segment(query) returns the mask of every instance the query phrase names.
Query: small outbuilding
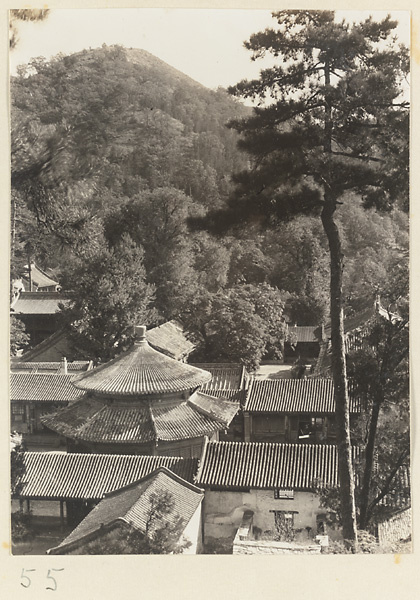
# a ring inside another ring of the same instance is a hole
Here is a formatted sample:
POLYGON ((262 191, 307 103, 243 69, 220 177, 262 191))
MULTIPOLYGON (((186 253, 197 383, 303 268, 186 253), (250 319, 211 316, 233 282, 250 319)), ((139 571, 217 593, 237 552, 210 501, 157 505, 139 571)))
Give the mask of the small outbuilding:
MULTIPOLYGON (((196 478, 197 485, 205 489, 204 526, 206 544, 225 539, 232 544, 236 533, 242 522, 244 513, 252 514, 254 536, 286 527, 307 540, 313 539, 316 534, 327 532, 326 509, 320 505, 319 489, 338 487, 338 460, 336 445, 256 443, 252 442, 209 442, 205 446, 196 478)), ((338 532, 330 531, 332 537, 339 536, 338 532)), ((358 454, 358 448, 353 448, 354 456, 358 454)))
POLYGON ((185 548, 185 553, 194 554, 199 553, 202 546, 201 507, 204 495, 203 490, 188 482, 164 467, 159 468, 138 481, 106 495, 98 504, 59 546, 49 550, 48 554, 88 554, 91 543, 100 541, 103 546, 120 533, 137 532, 144 538, 154 539, 156 533, 175 531, 177 539, 190 545, 185 548), (160 512, 157 505, 164 497, 166 505, 164 511, 160 512))

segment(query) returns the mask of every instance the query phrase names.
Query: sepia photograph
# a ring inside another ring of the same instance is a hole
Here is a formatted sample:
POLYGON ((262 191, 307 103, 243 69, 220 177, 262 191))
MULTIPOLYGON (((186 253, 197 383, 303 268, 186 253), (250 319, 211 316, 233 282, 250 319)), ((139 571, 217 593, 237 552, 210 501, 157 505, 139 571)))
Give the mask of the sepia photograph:
POLYGON ((410 11, 397 10, 108 8, 26 8, 9 10, 10 177, 9 396, 11 554, 15 556, 122 555, 283 555, 404 555, 412 552, 409 336, 410 88, 410 11))

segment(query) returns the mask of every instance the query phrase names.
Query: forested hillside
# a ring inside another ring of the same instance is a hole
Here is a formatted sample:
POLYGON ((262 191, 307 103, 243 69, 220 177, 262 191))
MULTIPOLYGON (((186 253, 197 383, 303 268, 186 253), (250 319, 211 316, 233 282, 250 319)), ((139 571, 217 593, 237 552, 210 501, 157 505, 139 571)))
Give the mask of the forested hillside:
MULTIPOLYGON (((203 216, 207 211, 223 207, 233 190, 232 174, 247 167, 247 156, 237 148, 238 133, 225 124, 248 115, 250 110, 223 90, 211 91, 144 51, 105 46, 68 56, 57 56, 53 60, 35 59, 12 79, 12 276, 16 276, 29 259, 54 270, 64 288, 74 299, 73 306, 63 312, 63 322, 71 325, 79 358, 108 359, 131 339, 133 325, 142 322, 150 326, 175 316, 183 320, 199 344, 198 358, 239 360, 252 367, 266 354, 279 355, 284 337, 283 316, 302 325, 319 323, 328 319, 328 252, 318 216, 302 216, 264 232, 256 224, 236 237, 215 238, 203 231, 192 231, 188 226, 188 217, 203 216)), ((346 255, 345 277, 348 314, 370 304, 378 291, 392 302, 399 296, 394 282, 404 279, 408 241, 407 217, 401 209, 384 215, 362 208, 356 196, 339 211, 346 255)))

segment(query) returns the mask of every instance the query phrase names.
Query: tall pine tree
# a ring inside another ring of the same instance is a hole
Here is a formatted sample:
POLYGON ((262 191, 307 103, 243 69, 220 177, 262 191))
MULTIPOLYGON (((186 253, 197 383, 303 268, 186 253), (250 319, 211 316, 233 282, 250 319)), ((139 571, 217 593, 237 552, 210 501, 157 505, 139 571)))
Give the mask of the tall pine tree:
POLYGON ((350 197, 349 190, 360 194, 366 207, 390 210, 397 201, 403 206, 408 205, 408 104, 403 97, 403 85, 409 66, 407 50, 391 39, 397 23, 389 17, 378 23, 371 18, 357 24, 337 20, 333 11, 290 10, 273 13, 277 26, 253 35, 245 44, 255 60, 269 54, 276 58, 276 65, 261 71, 259 79, 240 82, 229 90, 236 96, 253 100, 256 106, 251 117, 230 123, 241 135, 240 145, 250 156, 250 169, 236 175, 236 191, 225 210, 209 216, 206 226, 219 233, 230 226, 238 230, 250 222, 266 226, 302 213, 320 215, 330 250, 330 305, 333 379, 335 391, 341 511, 344 537, 352 547, 357 541, 357 536, 349 421, 349 406, 344 345, 342 284, 344 263, 341 236, 335 220, 336 210, 350 197))

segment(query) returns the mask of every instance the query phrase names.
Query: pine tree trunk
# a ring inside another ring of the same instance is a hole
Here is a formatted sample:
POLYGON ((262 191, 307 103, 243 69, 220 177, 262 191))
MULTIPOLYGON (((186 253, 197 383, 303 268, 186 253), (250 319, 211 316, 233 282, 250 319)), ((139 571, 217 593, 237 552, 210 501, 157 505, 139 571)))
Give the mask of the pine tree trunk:
POLYGON ((356 513, 354 495, 354 481, 351 452, 349 406, 347 383, 345 355, 342 298, 343 256, 339 231, 334 220, 334 213, 336 209, 335 199, 327 192, 323 195, 325 203, 321 216, 324 229, 328 238, 330 253, 330 304, 332 359, 332 369, 334 385, 335 412, 337 433, 339 481, 340 493, 341 515, 343 527, 343 535, 348 545, 354 547, 357 542, 356 513))
POLYGON ((368 522, 367 514, 369 502, 369 497, 371 477, 373 465, 375 442, 378 420, 380 409, 380 401, 376 398, 373 402, 372 413, 369 428, 368 439, 365 452, 365 462, 363 476, 363 481, 360 500, 360 528, 365 529, 368 522))
POLYGON ((27 254, 28 266, 29 289, 29 291, 32 292, 32 275, 31 258, 31 254, 28 250, 27 254))
POLYGON ((16 211, 17 211, 15 195, 12 192, 12 196, 11 219, 11 253, 10 251, 11 257, 11 263, 13 269, 14 262, 15 250, 16 228, 16 211))

